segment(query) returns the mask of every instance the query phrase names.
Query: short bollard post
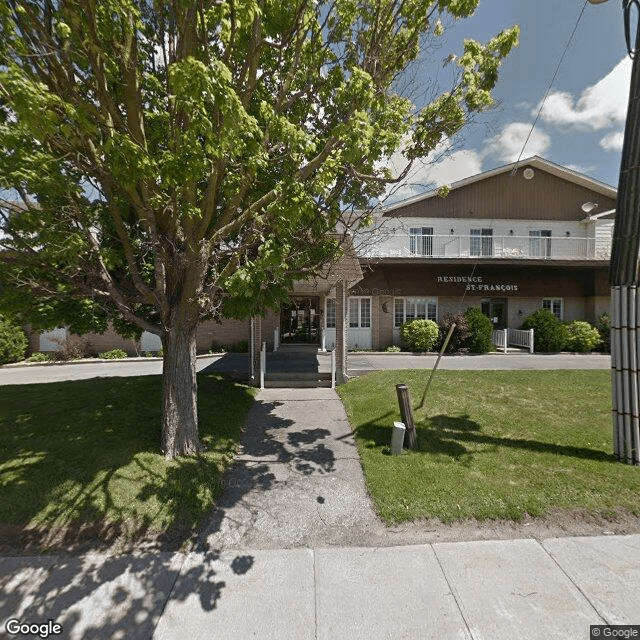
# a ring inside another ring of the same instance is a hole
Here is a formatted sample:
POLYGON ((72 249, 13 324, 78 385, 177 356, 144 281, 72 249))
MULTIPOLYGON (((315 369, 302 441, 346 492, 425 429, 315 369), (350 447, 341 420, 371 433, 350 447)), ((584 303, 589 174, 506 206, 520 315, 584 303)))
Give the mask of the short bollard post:
POLYGON ((416 431, 413 419, 409 390, 405 384, 397 384, 396 387, 398 399, 402 422, 405 424, 406 430, 406 444, 407 448, 414 449, 417 445, 416 431))
POLYGON ((262 391, 265 387, 266 360, 266 342, 262 342, 262 348, 260 354, 260 388, 262 391))
POLYGON ((336 364, 335 349, 331 351, 331 388, 335 390, 336 384, 336 364))
POLYGON ((405 425, 401 422, 394 422, 391 441, 391 455, 398 455, 402 454, 405 434, 405 425))

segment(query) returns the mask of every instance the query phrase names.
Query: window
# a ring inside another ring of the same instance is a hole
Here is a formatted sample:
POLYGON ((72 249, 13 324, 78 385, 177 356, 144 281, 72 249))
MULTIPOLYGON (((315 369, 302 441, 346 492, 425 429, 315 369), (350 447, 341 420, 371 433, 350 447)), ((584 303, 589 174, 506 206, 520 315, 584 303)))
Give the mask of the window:
POLYGON ((530 240, 529 245, 529 253, 530 257, 551 258, 551 230, 530 230, 529 233, 530 240))
POLYGON ((484 229, 470 229, 470 256, 493 256, 493 248, 492 239, 493 229, 482 228, 484 229))
POLYGON ((396 298, 394 302, 394 327, 398 328, 406 322, 415 319, 427 319, 437 321, 437 298, 396 298))
POLYGON ((326 328, 336 328, 336 300, 327 298, 326 301, 326 309, 325 320, 326 328))
POLYGON ((413 255, 430 256, 432 255, 433 241, 433 227, 418 227, 416 228, 410 228, 410 253, 413 255))
POLYGON ((542 301, 543 308, 548 310, 555 314, 559 320, 563 320, 563 298, 544 298, 542 301))
POLYGON ((354 328, 371 328, 371 299, 367 297, 350 297, 348 301, 348 307, 349 327, 354 328))

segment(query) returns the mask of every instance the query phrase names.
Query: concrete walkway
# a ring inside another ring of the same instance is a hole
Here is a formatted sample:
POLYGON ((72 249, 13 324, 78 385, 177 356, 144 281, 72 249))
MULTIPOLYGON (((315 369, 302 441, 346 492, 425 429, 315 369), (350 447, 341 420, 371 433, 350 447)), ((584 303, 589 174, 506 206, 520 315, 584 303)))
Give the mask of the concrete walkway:
POLYGON ((323 639, 367 639, 580 640, 590 638, 590 624, 640 624, 640 535, 436 542, 415 527, 386 529, 376 518, 367 494, 350 428, 338 397, 331 389, 273 390, 262 391, 250 413, 240 456, 226 479, 226 489, 196 548, 190 553, 152 553, 112 556, 101 555, 0 558, 0 638, 47 637, 35 635, 11 635, 4 624, 12 618, 31 624, 60 623, 63 629, 56 637, 74 640, 154 640, 323 639))

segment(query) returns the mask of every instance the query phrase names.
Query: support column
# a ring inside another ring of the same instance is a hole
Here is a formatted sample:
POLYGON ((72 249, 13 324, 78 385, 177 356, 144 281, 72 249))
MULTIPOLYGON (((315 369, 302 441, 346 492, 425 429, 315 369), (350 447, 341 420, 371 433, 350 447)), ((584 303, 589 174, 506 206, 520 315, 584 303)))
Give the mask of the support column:
POLYGON ((249 353, 250 359, 250 368, 252 381, 255 386, 259 386, 260 382, 259 378, 260 366, 260 354, 262 342, 262 319, 259 315, 251 318, 251 341, 249 353))
POLYGON ((640 30, 637 24, 631 22, 635 0, 624 0, 625 28, 628 49, 633 61, 629 99, 622 155, 610 264, 611 303, 612 307, 611 352, 612 365, 613 437, 614 455, 620 460, 629 464, 640 465, 640 394, 638 370, 638 361, 640 353, 638 296, 640 260, 640 165, 640 30), (633 25, 635 33, 630 32, 633 25))
POLYGON ((336 282, 336 339, 335 343, 336 363, 336 384, 343 384, 348 379, 347 372, 347 324, 348 320, 347 315, 347 282, 343 279, 336 282))

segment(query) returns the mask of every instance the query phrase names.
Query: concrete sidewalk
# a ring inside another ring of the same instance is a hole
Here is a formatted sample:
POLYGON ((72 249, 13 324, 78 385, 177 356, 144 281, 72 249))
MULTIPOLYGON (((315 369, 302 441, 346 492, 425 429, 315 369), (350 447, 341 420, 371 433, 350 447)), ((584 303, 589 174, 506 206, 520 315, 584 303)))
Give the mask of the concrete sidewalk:
POLYGON ((54 637, 76 640, 124 639, 129 640, 235 640, 252 638, 286 640, 382 639, 565 640, 588 640, 591 624, 640 624, 640 535, 625 536, 486 541, 375 548, 249 549, 187 554, 150 554, 131 556, 0 558, 0 638, 35 637, 10 635, 4 626, 10 618, 31 624, 53 621, 62 625, 62 633, 54 637))

